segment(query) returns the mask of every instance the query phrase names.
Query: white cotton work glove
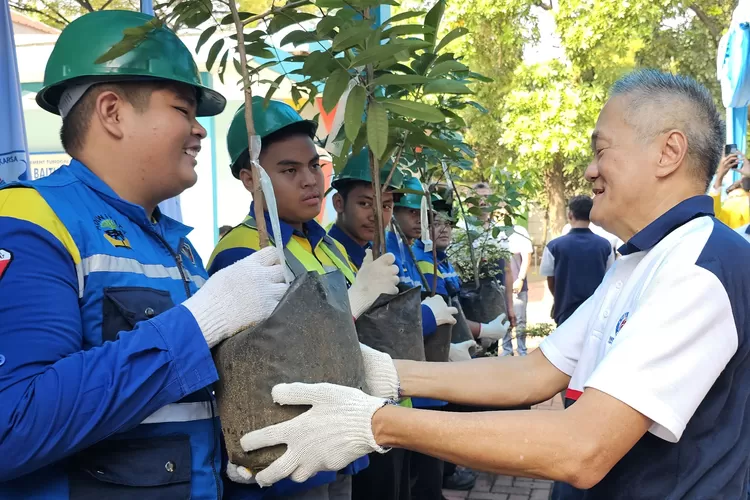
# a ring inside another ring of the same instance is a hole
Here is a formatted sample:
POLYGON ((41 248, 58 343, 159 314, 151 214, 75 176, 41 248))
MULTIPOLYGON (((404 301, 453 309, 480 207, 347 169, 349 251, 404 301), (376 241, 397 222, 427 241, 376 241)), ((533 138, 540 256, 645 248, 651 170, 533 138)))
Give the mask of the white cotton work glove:
POLYGON ((259 323, 271 315, 288 288, 284 278, 284 270, 273 247, 267 247, 217 272, 191 297, 182 303, 195 318, 210 348, 214 346, 225 339, 246 328, 259 323))
POLYGON ((444 299, 438 295, 426 298, 421 303, 430 308, 435 318, 437 326, 446 325, 444 324, 452 325, 456 324, 457 321, 454 315, 458 314, 458 308, 448 306, 444 299))
POLYGON ((398 399, 400 383, 396 369, 392 359, 387 353, 378 351, 364 344, 360 343, 361 350, 364 366, 366 383, 371 396, 393 400, 398 399))
POLYGON ((227 468, 226 475, 232 482, 240 484, 255 484, 256 482, 251 473, 247 468, 233 464, 234 463, 228 462, 227 468))
POLYGON ((319 471, 339 471, 358 458, 375 451, 383 454, 387 451, 376 443, 372 430, 372 418, 375 412, 390 402, 386 399, 370 396, 357 389, 326 383, 314 384, 293 383, 276 385, 272 391, 273 401, 282 405, 308 405, 312 407, 306 412, 288 421, 249 433, 241 438, 241 447, 247 452, 284 443, 287 447, 285 453, 265 469, 255 475, 255 479, 260 486, 266 487, 290 476, 294 482, 304 482, 319 471))
POLYGON ((449 361, 453 362, 464 361, 468 361, 472 359, 470 352, 469 352, 472 347, 476 347, 477 343, 473 340, 468 340, 463 342, 450 345, 449 361))
POLYGON ((500 315, 489 323, 482 323, 478 339, 485 339, 498 340, 502 339, 512 324, 506 318, 506 313, 501 313, 500 315))
POLYGON ((352 315, 357 318, 366 311, 377 299, 382 294, 395 295, 399 293, 397 286, 400 280, 398 276, 398 266, 394 265, 395 259, 393 253, 386 253, 373 262, 372 251, 368 249, 362 265, 357 274, 356 281, 350 288, 348 292, 352 315))

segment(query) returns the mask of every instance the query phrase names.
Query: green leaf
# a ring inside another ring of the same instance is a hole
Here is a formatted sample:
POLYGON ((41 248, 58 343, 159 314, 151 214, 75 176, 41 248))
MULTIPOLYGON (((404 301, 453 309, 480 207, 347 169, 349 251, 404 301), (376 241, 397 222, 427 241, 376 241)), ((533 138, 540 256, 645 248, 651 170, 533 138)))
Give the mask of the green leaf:
POLYGON ((429 76, 434 77, 442 76, 451 72, 462 71, 467 71, 468 67, 457 61, 453 60, 451 61, 447 61, 441 62, 435 65, 429 73, 429 76))
POLYGON ((261 71, 267 68, 275 65, 279 63, 275 60, 271 60, 273 61, 268 61, 264 63, 259 66, 251 68, 249 68, 249 75, 259 74, 261 71))
POLYGON ((269 49, 270 47, 264 42, 257 42, 249 45, 245 45, 246 54, 255 57, 265 59, 275 59, 276 55, 269 49))
POLYGON ((376 101, 372 101, 368 107, 367 120, 367 137, 369 147, 377 158, 381 158, 385 152, 388 144, 388 119, 385 107, 376 101))
MULTIPOLYGON (((229 25, 234 23, 233 15, 230 13, 222 18, 220 22, 221 25, 229 25)), ((238 16, 242 22, 243 21, 249 18, 255 14, 247 12, 238 12, 238 16)))
POLYGON ((436 35, 445 10, 445 0, 439 0, 428 13, 425 17, 425 25, 432 28, 432 32, 425 34, 424 40, 434 44, 436 40, 436 35))
POLYGON ((224 46, 225 41, 223 38, 216 41, 211 47, 208 53, 206 61, 206 67, 208 71, 211 71, 215 61, 224 46))
POLYGON ((264 107, 267 107, 273 95, 278 88, 285 77, 285 75, 280 75, 269 88, 266 94, 264 101, 264 107))
POLYGON ((443 108, 441 111, 446 117, 450 118, 455 121, 458 126, 462 128, 466 127, 466 124, 463 118, 451 111, 443 108))
POLYGON ((338 52, 358 45, 365 40, 370 33, 370 32, 359 23, 339 32, 334 38, 332 47, 333 51, 338 52))
POLYGON ((432 106, 423 103, 405 100, 389 99, 385 99, 381 101, 387 109, 399 115, 433 123, 443 122, 445 118, 442 112, 438 109, 432 106))
MULTIPOLYGON (((352 143, 352 151, 357 152, 361 151, 367 144, 367 132, 366 127, 362 127, 360 123, 360 129, 356 139, 352 143)), ((364 120, 360 115, 360 122, 364 120)))
POLYGON ((426 83, 431 81, 431 79, 427 77, 418 75, 404 75, 388 73, 375 78, 371 84, 372 87, 394 85, 402 86, 406 85, 406 86, 426 83))
POLYGON ((467 104, 470 105, 479 111, 484 114, 487 114, 489 111, 484 107, 478 103, 474 101, 466 101, 467 104))
POLYGON ((304 30, 296 30, 289 33, 280 41, 279 46, 282 47, 288 44, 298 45, 312 42, 317 40, 319 38, 315 32, 311 32, 304 30))
POLYGON ((269 34, 274 34, 291 25, 312 19, 317 19, 317 16, 313 14, 304 12, 298 12, 291 9, 287 9, 275 14, 268 26, 267 30, 269 34))
POLYGON ((471 72, 468 73, 468 78, 470 78, 482 82, 486 83, 490 83, 494 82, 494 80, 479 73, 471 72))
POLYGON ((291 94, 293 101, 295 104, 295 106, 299 106, 299 102, 302 98, 301 93, 295 84, 291 88, 291 94))
POLYGON ((358 85, 353 88, 348 97, 345 110, 344 125, 346 136, 351 142, 355 142, 360 130, 362 123, 366 93, 364 87, 358 85))
POLYGON ((315 0, 315 5, 320 8, 325 9, 332 9, 343 8, 348 6, 346 1, 342 0, 315 0))
POLYGON ((211 26, 205 30, 200 36, 195 49, 196 53, 198 53, 202 47, 210 38, 217 30, 217 26, 211 26))
POLYGON ((469 33, 468 29, 460 27, 453 30, 446 35, 438 44, 435 49, 436 53, 453 41, 469 33))
MULTIPOLYGON (((381 36, 382 39, 389 38, 393 38, 398 36, 409 35, 423 34, 431 32, 432 28, 422 25, 398 25, 384 31, 381 36)), ((432 45, 428 43, 428 46, 432 45)))
POLYGON ((226 69, 228 59, 229 51, 228 49, 227 51, 225 51, 220 61, 218 75, 221 82, 224 83, 224 76, 226 69))
POLYGON ((145 40, 146 35, 141 36, 143 37, 126 36, 119 42, 114 45, 106 52, 101 56, 95 60, 95 64, 101 64, 113 60, 126 54, 137 47, 141 43, 145 40))
POLYGON ((316 27, 316 32, 319 36, 324 37, 328 37, 334 29, 340 27, 343 20, 335 16, 327 15, 321 19, 318 23, 316 27))
POLYGON ((237 58, 233 58, 232 60, 234 67, 234 68, 238 75, 242 75, 242 68, 240 63, 238 59, 237 58))
POLYGON ((424 90, 425 94, 445 93, 450 94, 470 94, 473 92, 464 84, 456 80, 442 79, 435 80, 425 85, 424 90))
POLYGON ((334 109, 343 93, 346 89, 351 77, 347 70, 339 69, 332 73, 325 83, 322 102, 323 106, 326 112, 330 112, 334 109))
POLYGON ((384 45, 378 45, 367 49, 355 57, 349 65, 349 68, 371 64, 388 59, 390 57, 394 56, 405 49, 404 45, 391 43, 384 45))
POLYGON ((384 24, 392 24, 412 18, 421 16, 426 13, 423 11, 406 11, 397 14, 388 19, 384 24))

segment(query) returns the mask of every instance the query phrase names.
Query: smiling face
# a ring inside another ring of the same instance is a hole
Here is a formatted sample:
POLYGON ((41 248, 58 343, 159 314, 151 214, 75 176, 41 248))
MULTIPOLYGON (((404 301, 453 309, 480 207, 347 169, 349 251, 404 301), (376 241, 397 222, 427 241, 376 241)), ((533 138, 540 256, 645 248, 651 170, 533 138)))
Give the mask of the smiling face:
POLYGON ((656 175, 661 147, 659 137, 644 141, 639 135, 637 129, 626 121, 630 96, 620 95, 610 99, 602 109, 592 136, 592 147, 593 157, 585 172, 586 179, 591 182, 594 195, 590 217, 591 221, 626 241, 633 234, 642 228, 643 211, 648 211, 657 188, 656 175))
MULTIPOLYGON (((346 233, 361 245, 374 241, 376 230, 376 226, 373 208, 375 203, 374 194, 371 184, 363 182, 358 182, 350 187, 345 188, 344 192, 345 196, 340 193, 336 193, 333 198, 334 207, 338 215, 337 222, 346 233)), ((390 221, 393 211, 393 192, 387 191, 381 196, 384 227, 390 221)))
POLYGON ((190 86, 176 84, 152 91, 147 109, 141 111, 129 106, 123 106, 123 131, 128 143, 133 145, 133 155, 140 160, 137 164, 148 166, 141 173, 150 185, 162 192, 160 198, 165 199, 179 194, 195 184, 197 180, 197 156, 201 148, 201 140, 206 137, 206 131, 196 120, 196 101, 195 90, 190 86))
MULTIPOLYGON (((324 176, 321 168, 319 155, 311 138, 301 133, 276 139, 271 143, 263 146, 259 159, 261 165, 268 174, 272 182, 276 199, 280 219, 294 226, 300 227, 304 223, 313 219, 320 213, 324 192, 324 176)), ((240 173, 240 177, 247 190, 253 191, 253 178, 250 169, 243 169, 240 173)))

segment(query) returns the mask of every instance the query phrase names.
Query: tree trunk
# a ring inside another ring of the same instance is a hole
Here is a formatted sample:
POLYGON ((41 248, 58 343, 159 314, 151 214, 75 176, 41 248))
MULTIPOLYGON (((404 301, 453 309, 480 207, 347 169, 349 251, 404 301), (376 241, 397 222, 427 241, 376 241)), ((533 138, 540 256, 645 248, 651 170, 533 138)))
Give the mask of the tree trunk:
POLYGON ((554 161, 545 177, 545 187, 548 199, 549 229, 553 238, 560 235, 564 226, 567 221, 567 216, 563 162, 562 158, 557 157, 554 161))

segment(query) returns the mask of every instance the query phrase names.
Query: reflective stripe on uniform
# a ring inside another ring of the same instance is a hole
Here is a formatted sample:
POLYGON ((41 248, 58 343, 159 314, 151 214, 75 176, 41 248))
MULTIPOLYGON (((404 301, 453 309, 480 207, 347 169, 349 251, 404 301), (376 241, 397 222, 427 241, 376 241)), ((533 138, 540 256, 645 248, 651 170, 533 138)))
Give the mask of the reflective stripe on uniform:
POLYGON ((158 410, 141 422, 141 424, 151 424, 171 422, 184 422, 208 419, 219 415, 217 410, 213 402, 205 401, 199 401, 201 402, 179 403, 170 404, 158 410))
MULTIPOLYGON (((183 279, 179 268, 175 266, 169 267, 157 264, 144 264, 134 259, 125 258, 102 254, 96 254, 82 259, 80 266, 82 275, 84 277, 96 272, 117 272, 138 274, 148 278, 167 278, 181 281, 183 279)), ((200 288, 205 283, 205 279, 199 276, 193 275, 184 270, 185 277, 192 281, 200 288)))

